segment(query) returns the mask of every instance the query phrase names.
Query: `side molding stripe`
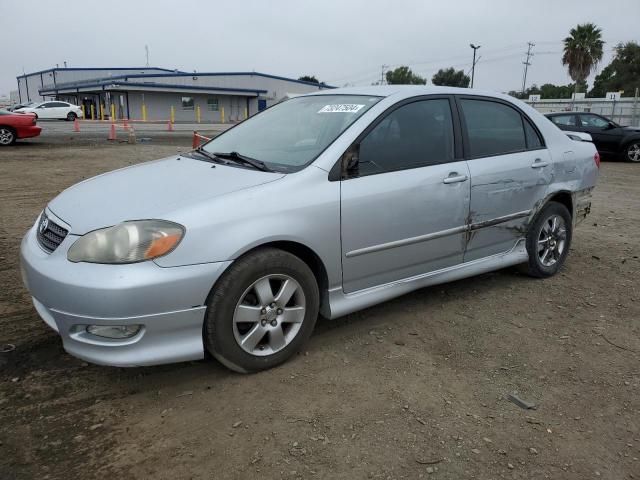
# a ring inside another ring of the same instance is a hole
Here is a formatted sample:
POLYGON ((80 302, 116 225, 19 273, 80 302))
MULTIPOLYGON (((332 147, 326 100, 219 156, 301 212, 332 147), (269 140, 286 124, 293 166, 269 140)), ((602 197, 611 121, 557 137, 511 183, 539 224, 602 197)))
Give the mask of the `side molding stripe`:
POLYGON ((358 249, 347 252, 345 256, 350 258, 366 254, 419 243, 465 232, 469 232, 496 225, 520 218, 530 216, 531 210, 526 210, 499 217, 489 220, 461 226, 432 233, 408 238, 371 246, 358 249))

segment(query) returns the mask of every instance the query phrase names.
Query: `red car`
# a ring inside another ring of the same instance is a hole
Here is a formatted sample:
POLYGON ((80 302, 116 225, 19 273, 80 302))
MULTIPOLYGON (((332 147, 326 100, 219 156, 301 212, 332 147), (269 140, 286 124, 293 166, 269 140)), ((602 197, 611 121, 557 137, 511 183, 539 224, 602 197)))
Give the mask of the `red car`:
POLYGON ((0 146, 5 146, 13 144, 18 139, 34 137, 40 135, 42 128, 36 125, 36 115, 28 113, 23 114, 10 112, 6 110, 0 109, 0 146))

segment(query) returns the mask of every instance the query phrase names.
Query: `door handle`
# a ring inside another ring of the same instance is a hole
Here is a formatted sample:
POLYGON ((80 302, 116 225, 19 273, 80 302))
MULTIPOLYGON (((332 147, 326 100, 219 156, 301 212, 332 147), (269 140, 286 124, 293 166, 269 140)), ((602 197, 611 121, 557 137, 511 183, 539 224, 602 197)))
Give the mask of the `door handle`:
POLYGON ((460 175, 459 176, 457 172, 451 172, 449 176, 443 179, 443 183, 445 184, 449 184, 463 182, 469 179, 467 175, 460 175))
POLYGON ((531 166, 531 168, 541 168, 545 167, 549 165, 549 163, 538 158, 537 158, 531 166))

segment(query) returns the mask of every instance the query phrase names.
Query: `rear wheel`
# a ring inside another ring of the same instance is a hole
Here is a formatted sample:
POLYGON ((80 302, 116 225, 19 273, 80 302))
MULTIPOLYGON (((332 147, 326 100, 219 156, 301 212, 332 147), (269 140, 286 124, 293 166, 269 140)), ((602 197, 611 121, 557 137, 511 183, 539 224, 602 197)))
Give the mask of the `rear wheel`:
POLYGON ((640 162, 640 141, 635 141, 626 147, 624 154, 624 159, 631 162, 638 163, 640 162))
POLYGON ((5 146, 12 145, 15 141, 17 137, 15 131, 9 127, 2 126, 0 129, 0 145, 5 146))
POLYGON ((572 236, 572 222, 570 213, 564 205, 556 202, 549 202, 538 214, 529 231, 526 238, 526 246, 529 257, 527 267, 527 273, 532 276, 540 278, 548 277, 556 274, 563 264, 568 254, 572 236))
POLYGON ((251 253, 237 260, 217 283, 209 301, 204 330, 204 339, 207 350, 217 359, 230 369, 242 373, 254 372, 274 367, 284 362, 296 352, 311 335, 318 316, 319 294, 317 283, 311 269, 301 260, 292 254, 276 249, 269 248, 251 253))
POLYGON ((69 112, 67 115, 66 120, 70 121, 74 121, 77 117, 77 115, 73 112, 69 112))

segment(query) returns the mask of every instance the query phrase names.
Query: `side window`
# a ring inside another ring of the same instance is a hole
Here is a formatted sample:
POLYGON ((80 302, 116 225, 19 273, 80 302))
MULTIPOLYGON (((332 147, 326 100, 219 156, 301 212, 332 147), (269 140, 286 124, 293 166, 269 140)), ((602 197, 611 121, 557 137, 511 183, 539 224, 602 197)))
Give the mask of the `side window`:
POLYGON ((207 99, 207 107, 209 111, 219 111, 219 102, 218 98, 210 97, 208 98, 207 99))
POLYGON ((580 115, 579 117, 581 121, 583 127, 587 127, 604 128, 610 125, 608 121, 598 116, 594 115, 580 115))
POLYGON ((56 107, 68 107, 69 105, 69 104, 62 102, 53 102, 49 104, 50 109, 51 108, 56 107))
POLYGON ((518 111, 506 105, 492 101, 469 99, 463 99, 460 101, 466 124, 471 157, 491 156, 526 150, 526 143, 522 117, 518 111))
POLYGON ((49 102, 41 105, 40 108, 53 108, 55 107, 54 102, 49 102))
POLYGON ((554 116, 550 117, 550 118, 554 124, 565 126, 576 126, 575 116, 573 115, 556 115, 558 116, 554 116))
POLYGON ((524 128, 525 132, 527 148, 530 149, 536 149, 544 147, 542 140, 539 135, 537 131, 534 129, 529 120, 523 117, 524 128))
POLYGON ((182 110, 194 110, 194 101, 193 97, 188 96, 185 96, 181 97, 181 102, 182 110))
POLYGON ((454 156, 454 142, 453 125, 449 101, 445 99, 434 99, 413 102, 400 107, 393 111, 374 127, 360 143, 359 154, 359 174, 364 175, 425 166, 452 161, 454 156))

